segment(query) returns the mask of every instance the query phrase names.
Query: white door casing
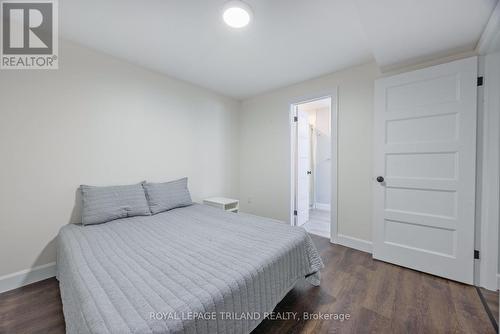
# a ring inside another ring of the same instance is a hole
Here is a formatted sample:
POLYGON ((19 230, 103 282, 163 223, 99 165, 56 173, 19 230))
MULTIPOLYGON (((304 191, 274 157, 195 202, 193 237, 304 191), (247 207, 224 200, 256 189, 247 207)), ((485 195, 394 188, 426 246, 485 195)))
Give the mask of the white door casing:
POLYGON ((473 283, 475 188, 477 81, 477 58, 473 57, 424 69, 380 79, 375 82, 374 181, 373 257, 378 259, 469 284, 473 283), (385 181, 380 183, 375 180, 376 176, 383 176, 385 181))
POLYGON ((297 212, 297 224, 298 226, 302 225, 309 220, 309 193, 310 181, 308 172, 310 167, 310 141, 309 130, 308 113, 297 109, 297 194, 296 208, 297 212))

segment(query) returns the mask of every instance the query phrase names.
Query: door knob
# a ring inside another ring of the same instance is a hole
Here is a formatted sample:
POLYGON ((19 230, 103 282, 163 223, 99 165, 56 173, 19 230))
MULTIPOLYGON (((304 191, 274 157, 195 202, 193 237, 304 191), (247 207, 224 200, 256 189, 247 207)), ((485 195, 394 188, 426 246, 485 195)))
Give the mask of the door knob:
POLYGON ((381 183, 384 182, 384 177, 380 176, 379 176, 376 178, 377 182, 381 183))

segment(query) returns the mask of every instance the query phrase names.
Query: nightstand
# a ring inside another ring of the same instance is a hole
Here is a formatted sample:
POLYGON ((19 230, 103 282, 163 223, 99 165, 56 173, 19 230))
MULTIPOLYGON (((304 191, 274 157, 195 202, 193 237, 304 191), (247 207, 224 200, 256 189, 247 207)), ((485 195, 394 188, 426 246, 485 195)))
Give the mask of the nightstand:
POLYGON ((214 197, 203 200, 203 204, 215 207, 225 211, 238 213, 239 209, 239 200, 221 197, 214 197))

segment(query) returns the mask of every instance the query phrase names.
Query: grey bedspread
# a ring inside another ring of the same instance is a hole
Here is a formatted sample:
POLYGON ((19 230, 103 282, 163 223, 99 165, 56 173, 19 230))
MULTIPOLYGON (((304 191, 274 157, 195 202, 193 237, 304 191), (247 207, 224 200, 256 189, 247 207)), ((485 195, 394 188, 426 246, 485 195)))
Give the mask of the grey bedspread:
POLYGON ((57 265, 67 333, 249 333, 261 322, 266 312, 270 312, 299 279, 306 277, 312 284, 319 284, 319 272, 323 264, 314 245, 305 230, 256 216, 229 213, 203 205, 192 205, 151 216, 127 218, 92 226, 66 225, 59 232, 57 265))

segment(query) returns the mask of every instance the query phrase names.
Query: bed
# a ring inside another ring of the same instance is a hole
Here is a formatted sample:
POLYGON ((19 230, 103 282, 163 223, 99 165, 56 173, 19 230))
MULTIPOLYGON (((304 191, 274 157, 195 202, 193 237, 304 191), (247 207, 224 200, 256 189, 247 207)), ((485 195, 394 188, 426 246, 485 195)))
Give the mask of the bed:
POLYGON ((319 271, 324 265, 306 230, 253 215, 228 213, 205 205, 194 204, 153 215, 120 219, 102 224, 85 226, 72 224, 63 227, 58 234, 57 266, 67 333, 250 333, 291 289, 298 280, 305 279, 314 285, 319 285, 319 271))

